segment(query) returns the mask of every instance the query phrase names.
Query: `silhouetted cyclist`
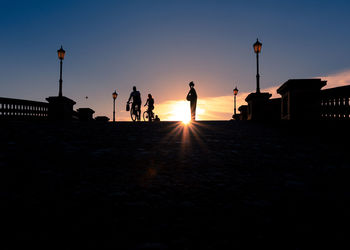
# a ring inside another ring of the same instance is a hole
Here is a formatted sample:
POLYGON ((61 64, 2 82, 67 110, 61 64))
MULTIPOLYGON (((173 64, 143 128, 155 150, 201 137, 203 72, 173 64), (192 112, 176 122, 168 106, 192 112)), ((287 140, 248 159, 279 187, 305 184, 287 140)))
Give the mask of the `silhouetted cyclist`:
POLYGON ((149 117, 149 121, 151 122, 153 118, 153 112, 152 112, 154 108, 154 100, 151 94, 148 94, 148 98, 144 106, 148 105, 148 107, 147 112, 149 117))
POLYGON ((195 121, 196 110, 197 98, 197 94, 194 88, 194 84, 192 80, 189 84, 190 88, 190 90, 188 94, 186 99, 189 101, 190 101, 191 113, 191 120, 194 121, 195 121))
POLYGON ((132 110, 136 111, 135 110, 135 106, 137 106, 138 107, 137 112, 138 112, 137 116, 137 120, 140 120, 141 108, 141 95, 139 91, 137 91, 135 86, 133 86, 133 93, 132 91, 128 100, 128 104, 130 102, 131 98, 133 99, 132 106, 132 110))

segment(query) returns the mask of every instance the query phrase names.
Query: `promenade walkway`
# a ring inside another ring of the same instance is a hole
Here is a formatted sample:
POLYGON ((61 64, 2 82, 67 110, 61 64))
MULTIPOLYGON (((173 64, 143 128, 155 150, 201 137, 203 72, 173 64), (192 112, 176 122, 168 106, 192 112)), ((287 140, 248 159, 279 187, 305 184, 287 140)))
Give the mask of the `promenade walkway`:
POLYGON ((348 124, 331 125, 327 123, 319 124, 316 128, 309 124, 293 124, 289 123, 265 124, 232 121, 234 122, 199 122, 192 126, 174 122, 163 122, 155 124, 120 122, 116 124, 108 123, 79 123, 65 124, 17 122, 1 123, 0 128, 0 194, 2 206, 1 223, 6 230, 5 238, 15 245, 21 243, 65 249, 81 247, 110 247, 122 249, 229 249, 267 246, 282 249, 299 249, 336 244, 347 242, 350 218, 350 181, 349 139, 348 124))

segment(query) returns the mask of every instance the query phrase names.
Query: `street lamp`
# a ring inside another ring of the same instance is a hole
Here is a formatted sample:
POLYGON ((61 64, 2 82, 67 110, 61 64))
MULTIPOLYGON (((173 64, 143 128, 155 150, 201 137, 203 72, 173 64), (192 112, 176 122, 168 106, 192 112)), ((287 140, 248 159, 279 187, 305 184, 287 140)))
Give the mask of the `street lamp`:
POLYGON ((115 101, 118 95, 116 91, 116 90, 112 93, 113 101, 113 122, 115 122, 115 101))
POLYGON ((238 93, 239 90, 237 89, 237 85, 233 91, 234 95, 234 116, 236 116, 236 97, 238 93))
POLYGON ((58 50, 57 50, 59 61, 60 59, 60 72, 59 89, 59 97, 62 97, 62 66, 65 55, 65 51, 61 45, 61 48, 58 50))
POLYGON ((257 82, 256 93, 260 93, 260 83, 259 66, 259 53, 261 52, 262 44, 263 43, 260 43, 258 39, 257 40, 254 44, 253 46, 254 50, 254 51, 256 54, 257 65, 257 69, 256 82, 257 82))

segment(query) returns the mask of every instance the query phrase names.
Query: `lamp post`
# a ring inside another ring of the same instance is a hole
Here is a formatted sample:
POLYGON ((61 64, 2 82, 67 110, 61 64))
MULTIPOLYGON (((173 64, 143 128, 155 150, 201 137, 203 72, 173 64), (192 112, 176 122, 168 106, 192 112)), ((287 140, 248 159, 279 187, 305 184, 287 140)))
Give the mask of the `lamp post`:
POLYGON ((236 115, 236 97, 238 93, 239 90, 238 90, 236 86, 234 90, 233 89, 234 97, 234 118, 236 115))
POLYGON ((62 97, 62 66, 65 55, 65 51, 61 45, 61 48, 58 50, 57 50, 59 61, 60 59, 60 72, 59 89, 59 97, 62 97))
POLYGON ((258 39, 257 40, 254 44, 253 46, 254 50, 255 54, 256 52, 257 69, 256 82, 257 84, 256 89, 256 93, 260 93, 260 83, 259 66, 259 53, 261 52, 262 44, 263 43, 260 43, 258 39))
POLYGON ((115 122, 115 101, 118 95, 116 91, 116 90, 112 93, 113 101, 113 122, 115 122))

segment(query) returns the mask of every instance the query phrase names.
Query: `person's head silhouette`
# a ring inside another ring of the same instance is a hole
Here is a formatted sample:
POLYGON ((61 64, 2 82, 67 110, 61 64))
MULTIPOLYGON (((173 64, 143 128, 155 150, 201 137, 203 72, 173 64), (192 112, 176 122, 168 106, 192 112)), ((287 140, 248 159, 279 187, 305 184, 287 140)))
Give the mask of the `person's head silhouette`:
POLYGON ((148 94, 148 98, 152 98, 152 95, 150 94, 148 94))
POLYGON ((136 91, 136 86, 133 86, 133 91, 136 91))
POLYGON ((195 85, 193 81, 192 80, 189 84, 190 88, 194 87, 194 85, 195 85))

